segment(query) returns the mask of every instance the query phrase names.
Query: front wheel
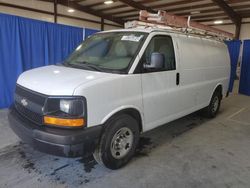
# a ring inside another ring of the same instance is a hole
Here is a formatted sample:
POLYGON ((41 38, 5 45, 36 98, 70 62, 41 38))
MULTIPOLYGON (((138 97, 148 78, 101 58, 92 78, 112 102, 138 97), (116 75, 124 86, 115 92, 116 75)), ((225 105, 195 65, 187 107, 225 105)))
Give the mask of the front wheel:
POLYGON ((217 117, 216 116, 219 110, 221 102, 222 97, 220 92, 219 91, 215 91, 212 97, 209 105, 204 109, 204 113, 206 117, 211 118, 217 117))
POLYGON ((107 123, 105 130, 102 136, 99 144, 96 149, 94 153, 94 157, 97 162, 111 169, 116 169, 120 168, 129 162, 129 161, 134 155, 139 138, 139 129, 138 122, 132 117, 128 115, 124 114, 116 117, 107 123))

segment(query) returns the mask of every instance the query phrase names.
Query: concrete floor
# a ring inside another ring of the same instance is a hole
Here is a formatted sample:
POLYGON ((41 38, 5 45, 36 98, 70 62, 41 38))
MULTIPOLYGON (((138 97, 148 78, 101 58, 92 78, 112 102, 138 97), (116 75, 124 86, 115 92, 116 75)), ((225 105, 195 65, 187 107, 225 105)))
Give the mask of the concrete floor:
POLYGON ((216 187, 220 188, 227 187, 250 187, 250 97, 241 95, 232 95, 224 100, 217 118, 209 120, 200 117, 196 114, 193 114, 156 129, 143 135, 140 142, 136 156, 127 166, 119 170, 113 171, 106 169, 95 163, 94 158, 87 158, 67 159, 53 156, 41 153, 32 149, 27 145, 20 142, 16 136, 9 129, 5 110, 0 110, 0 187, 16 187, 20 188, 39 187, 61 187, 98 187, 102 188, 119 187, 139 187, 143 188, 182 187, 216 187))

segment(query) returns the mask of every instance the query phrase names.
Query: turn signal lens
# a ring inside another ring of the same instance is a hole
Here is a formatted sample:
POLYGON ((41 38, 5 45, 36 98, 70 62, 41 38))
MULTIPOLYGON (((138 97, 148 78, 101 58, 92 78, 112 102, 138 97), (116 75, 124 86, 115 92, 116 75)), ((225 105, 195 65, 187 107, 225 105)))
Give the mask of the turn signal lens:
POLYGON ((83 118, 75 119, 68 119, 53 117, 48 116, 44 116, 44 123, 46 124, 58 126, 71 127, 80 127, 84 126, 85 122, 83 118))

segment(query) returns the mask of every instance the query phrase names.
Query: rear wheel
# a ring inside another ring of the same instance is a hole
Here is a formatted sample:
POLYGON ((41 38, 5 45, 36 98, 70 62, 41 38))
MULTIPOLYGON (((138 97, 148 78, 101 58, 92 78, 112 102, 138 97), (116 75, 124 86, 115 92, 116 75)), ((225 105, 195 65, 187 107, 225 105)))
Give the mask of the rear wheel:
POLYGON ((128 115, 124 114, 116 117, 107 123, 105 130, 102 136, 99 144, 96 149, 94 153, 94 157, 98 163, 103 165, 108 168, 112 169, 116 169, 120 168, 129 162, 129 161, 134 155, 139 138, 139 128, 138 123, 135 119, 128 115))
POLYGON ((209 118, 212 118, 216 117, 217 114, 219 110, 221 102, 222 97, 220 92, 218 91, 219 90, 215 91, 211 99, 210 103, 204 110, 204 115, 209 118))

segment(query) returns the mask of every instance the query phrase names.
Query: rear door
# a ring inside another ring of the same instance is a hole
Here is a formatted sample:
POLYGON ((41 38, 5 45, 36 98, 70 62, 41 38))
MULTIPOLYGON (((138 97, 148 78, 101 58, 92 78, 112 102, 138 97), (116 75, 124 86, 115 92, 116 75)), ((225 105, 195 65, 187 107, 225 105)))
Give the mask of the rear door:
POLYGON ((158 71, 148 71, 143 69, 141 76, 142 82, 142 90, 144 110, 144 130, 148 130, 172 120, 175 119, 178 114, 182 109, 181 104, 180 94, 178 93, 180 86, 179 75, 178 58, 175 58, 179 55, 175 51, 176 45, 171 36, 167 35, 160 34, 156 34, 152 36, 150 41, 141 58, 141 64, 149 63, 151 54, 154 52, 158 52, 164 55, 165 62, 165 66, 164 70, 158 71))

